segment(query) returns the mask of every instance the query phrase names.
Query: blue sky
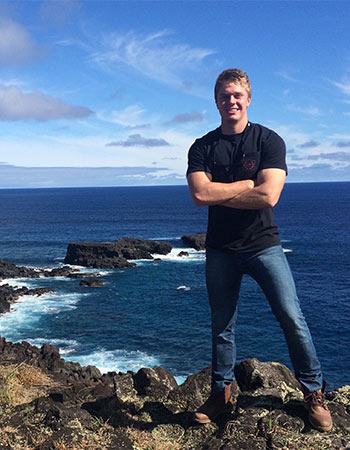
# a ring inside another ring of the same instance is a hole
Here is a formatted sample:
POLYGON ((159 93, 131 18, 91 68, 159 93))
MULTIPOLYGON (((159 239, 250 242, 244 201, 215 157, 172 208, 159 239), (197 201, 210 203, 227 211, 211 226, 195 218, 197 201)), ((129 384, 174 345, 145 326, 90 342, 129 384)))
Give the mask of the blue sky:
POLYGON ((288 181, 350 181, 350 1, 102 1, 84 0, 31 1, 0 2, 0 188, 25 187, 154 185, 184 184, 188 148, 196 138, 217 127, 220 122, 213 98, 213 88, 217 74, 228 67, 238 67, 246 71, 252 83, 252 102, 249 109, 249 119, 274 129, 286 140, 289 171, 288 181))

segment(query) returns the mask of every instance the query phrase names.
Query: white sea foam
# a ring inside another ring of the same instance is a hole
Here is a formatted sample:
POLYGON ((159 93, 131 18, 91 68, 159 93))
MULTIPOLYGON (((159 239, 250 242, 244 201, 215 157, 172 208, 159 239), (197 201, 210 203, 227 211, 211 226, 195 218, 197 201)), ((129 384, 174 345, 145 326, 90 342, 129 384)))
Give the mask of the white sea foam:
POLYGON ((155 254, 151 255, 155 258, 158 258, 165 261, 184 262, 184 263, 189 262, 200 261, 204 259, 205 257, 205 252, 203 251, 198 251, 192 248, 173 248, 169 254, 165 255, 155 254), (178 255, 182 252, 187 252, 189 256, 180 256, 178 255))
POLYGON ((284 249, 283 247, 283 252, 286 253, 293 252, 293 250, 291 249, 284 249))
POLYGON ((102 348, 92 353, 87 355, 72 354, 65 358, 67 360, 78 362, 83 366, 92 365, 98 367, 102 373, 106 373, 112 371, 118 372, 136 371, 143 367, 155 367, 161 364, 157 358, 140 351, 130 351, 120 350, 108 351, 102 348))
MULTIPOLYGON (((29 289, 33 286, 32 285, 31 279, 25 278, 8 278, 10 279, 5 279, 0 282, 1 285, 6 284, 7 284, 15 288, 26 287, 29 289)), ((37 279, 32 279, 35 280, 37 279)))
POLYGON ((52 338, 54 339, 46 338, 36 338, 32 339, 29 339, 30 344, 40 347, 44 344, 48 344, 56 346, 59 348, 61 356, 70 354, 78 349, 79 345, 80 344, 76 341, 71 339, 58 339, 52 338))
POLYGON ((9 312, 5 313, 0 316, 0 334, 4 336, 9 340, 16 341, 18 334, 17 330, 22 330, 26 328, 31 329, 36 322, 45 314, 58 314, 62 311, 75 309, 78 302, 82 296, 88 295, 90 294, 61 294, 52 293, 39 296, 35 296, 25 295, 19 298, 16 302, 11 305, 9 312))
POLYGON ((160 241, 172 241, 176 240, 180 241, 181 240, 181 236, 170 236, 166 237, 162 236, 164 237, 154 237, 150 238, 153 240, 160 241))
POLYGON ((177 290, 189 291, 191 288, 187 286, 183 285, 179 286, 178 285, 177 290))

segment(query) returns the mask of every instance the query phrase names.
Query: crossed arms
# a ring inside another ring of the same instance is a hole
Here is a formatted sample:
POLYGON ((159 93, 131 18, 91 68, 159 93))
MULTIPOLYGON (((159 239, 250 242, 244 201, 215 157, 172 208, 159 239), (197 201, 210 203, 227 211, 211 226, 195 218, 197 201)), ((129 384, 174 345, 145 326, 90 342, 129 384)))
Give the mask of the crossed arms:
POLYGON ((275 206, 278 201, 285 182, 286 174, 283 169, 274 168, 259 170, 257 177, 257 181, 249 180, 244 180, 228 183, 212 182, 211 174, 204 172, 196 172, 188 174, 188 183, 192 199, 196 206, 200 206, 219 205, 232 208, 241 209, 261 209, 275 206))

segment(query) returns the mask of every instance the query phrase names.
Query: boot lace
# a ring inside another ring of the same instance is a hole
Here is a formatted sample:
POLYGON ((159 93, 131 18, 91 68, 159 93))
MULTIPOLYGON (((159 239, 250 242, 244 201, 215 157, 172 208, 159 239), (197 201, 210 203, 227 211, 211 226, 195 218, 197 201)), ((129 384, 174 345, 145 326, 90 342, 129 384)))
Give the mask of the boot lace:
POLYGON ((320 390, 318 391, 312 392, 305 396, 305 402, 313 406, 319 406, 327 410, 328 410, 327 404, 326 404, 323 392, 320 390))

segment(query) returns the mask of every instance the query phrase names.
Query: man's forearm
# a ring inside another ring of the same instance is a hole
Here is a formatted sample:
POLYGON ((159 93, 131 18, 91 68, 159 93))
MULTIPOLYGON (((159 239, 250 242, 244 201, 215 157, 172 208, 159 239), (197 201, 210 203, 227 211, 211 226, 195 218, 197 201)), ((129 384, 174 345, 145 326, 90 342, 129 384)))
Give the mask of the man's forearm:
POLYGON ((193 201, 198 206, 205 206, 221 204, 248 190, 253 188, 254 184, 253 180, 244 180, 228 183, 213 182, 209 180, 201 182, 193 182, 189 178, 189 185, 193 201))
POLYGON ((239 209, 261 209, 274 207, 278 201, 284 185, 286 174, 284 170, 275 168, 265 169, 259 172, 257 178, 256 186, 252 189, 241 193, 232 198, 227 201, 221 203, 222 206, 239 209))
POLYGON ((221 206, 224 206, 237 209, 261 209, 274 206, 269 200, 267 194, 258 189, 260 188, 258 187, 241 193, 230 199, 226 201, 221 203, 221 206))

